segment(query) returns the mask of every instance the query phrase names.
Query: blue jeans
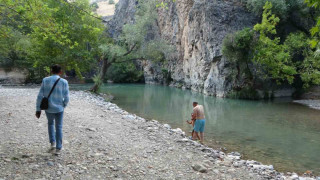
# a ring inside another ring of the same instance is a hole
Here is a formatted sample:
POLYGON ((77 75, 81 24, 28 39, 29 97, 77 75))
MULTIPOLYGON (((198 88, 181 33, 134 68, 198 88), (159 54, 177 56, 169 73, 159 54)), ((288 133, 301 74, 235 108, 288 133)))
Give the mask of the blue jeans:
POLYGON ((46 112, 46 114, 48 121, 48 127, 49 139, 50 143, 56 143, 56 149, 61 149, 62 147, 62 138, 63 136, 62 132, 63 120, 63 110, 62 112, 56 113, 50 113, 46 112))

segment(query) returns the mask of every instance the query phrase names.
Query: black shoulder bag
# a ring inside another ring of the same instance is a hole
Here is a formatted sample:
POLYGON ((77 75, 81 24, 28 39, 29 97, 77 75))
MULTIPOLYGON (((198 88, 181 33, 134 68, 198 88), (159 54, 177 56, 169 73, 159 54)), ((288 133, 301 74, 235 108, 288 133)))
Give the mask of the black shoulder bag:
POLYGON ((56 85, 60 79, 59 77, 58 80, 57 79, 51 90, 48 96, 49 97, 43 97, 43 98, 40 105, 40 109, 43 110, 47 110, 49 105, 49 98, 54 89, 56 85))

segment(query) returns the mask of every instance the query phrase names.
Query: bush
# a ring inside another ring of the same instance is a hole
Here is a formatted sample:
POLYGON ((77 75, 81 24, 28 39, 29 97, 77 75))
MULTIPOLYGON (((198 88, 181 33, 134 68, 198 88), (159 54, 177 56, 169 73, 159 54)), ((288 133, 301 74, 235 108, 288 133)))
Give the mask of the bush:
POLYGON ((239 79, 242 73, 245 73, 245 76, 248 76, 251 80, 252 78, 252 74, 249 65, 252 62, 253 50, 252 50, 256 43, 256 40, 255 35, 253 30, 249 28, 246 28, 233 34, 231 34, 227 35, 223 42, 222 53, 228 60, 232 62, 236 65, 237 73, 237 79, 239 79))
POLYGON ((127 62, 129 63, 124 63, 114 64, 110 67, 107 73, 107 77, 110 81, 111 80, 116 83, 133 83, 144 82, 144 75, 142 71, 137 70, 136 66, 131 62, 127 62))
POLYGON ((254 88, 250 87, 245 87, 240 90, 234 90, 232 91, 228 94, 227 95, 228 98, 240 99, 244 99, 255 100, 261 99, 261 98, 258 92, 254 88))
POLYGON ((111 4, 115 4, 115 1, 113 0, 109 0, 109 2, 107 3, 111 4))
POLYGON ((290 13, 297 10, 300 11, 305 11, 306 6, 304 2, 304 0, 244 0, 243 2, 245 3, 248 10, 254 13, 258 16, 261 16, 263 12, 263 7, 267 1, 271 2, 273 6, 272 11, 274 13, 283 20, 284 20, 288 17, 290 13))
POLYGON ((253 46, 254 40, 254 33, 252 29, 248 28, 244 28, 244 29, 233 34, 231 34, 227 35, 223 42, 222 53, 225 56, 230 60, 235 61, 243 61, 247 59, 250 52, 251 47, 253 46))
POLYGON ((173 80, 171 76, 171 72, 170 72, 166 69, 163 68, 162 71, 162 75, 163 73, 164 80, 166 84, 170 84, 171 80, 172 82, 173 80))

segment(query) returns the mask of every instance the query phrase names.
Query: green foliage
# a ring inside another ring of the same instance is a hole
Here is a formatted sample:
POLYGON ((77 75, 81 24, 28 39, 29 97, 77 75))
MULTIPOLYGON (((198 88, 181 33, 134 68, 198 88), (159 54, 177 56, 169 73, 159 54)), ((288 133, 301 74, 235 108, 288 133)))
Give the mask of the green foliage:
POLYGON ((278 82, 285 80, 289 82, 290 84, 293 83, 294 77, 297 73, 296 67, 292 63, 289 52, 285 49, 287 49, 286 45, 280 43, 280 37, 269 38, 276 34, 276 25, 279 23, 280 19, 274 15, 271 11, 272 5, 270 2, 266 2, 264 7, 264 11, 262 16, 262 20, 261 24, 257 24, 254 26, 254 30, 260 33, 259 42, 255 49, 256 54, 254 56, 253 60, 264 68, 267 72, 267 76, 270 76, 278 82))
POLYGON ((309 6, 316 8, 319 8, 320 6, 320 0, 305 0, 305 1, 308 5, 309 6))
POLYGON ((143 59, 146 59, 158 61, 161 61, 165 59, 165 54, 170 54, 173 49, 167 42, 163 40, 154 33, 155 29, 154 30, 155 23, 157 19, 157 13, 156 4, 159 2, 156 0, 139 0, 139 8, 137 9, 135 17, 136 21, 134 24, 128 24, 123 27, 123 33, 121 37, 121 41, 128 45, 130 47, 136 45, 136 51, 130 55, 143 59))
POLYGON ((251 71, 248 64, 251 62, 253 51, 252 52, 252 47, 254 47, 256 43, 254 31, 250 28, 246 28, 233 34, 231 34, 227 35, 223 42, 222 53, 222 54, 228 58, 228 60, 236 63, 238 72, 237 73, 237 79, 240 76, 242 71, 248 75, 246 76, 252 76, 251 71))
MULTIPOLYGON (((310 42, 311 47, 317 49, 315 55, 318 56, 320 52, 320 18, 319 16, 316 20, 316 22, 315 26, 310 29, 311 37, 312 35, 312 40, 310 42)), ((320 1, 320 0, 305 0, 305 2, 310 6, 319 9, 320 1)))
POLYGON ((319 85, 320 83, 320 60, 317 56, 316 58, 313 56, 310 56, 306 57, 301 66, 301 79, 305 82, 307 82, 304 85, 305 88, 309 87, 311 85, 319 85))
POLYGON ((113 0, 109 0, 108 3, 109 4, 115 4, 115 1, 113 0))
POLYGON ((310 50, 308 42, 308 38, 305 33, 301 32, 295 32, 297 33, 292 33, 287 36, 285 41, 284 44, 291 57, 293 61, 303 61, 303 57, 307 55, 307 54, 310 50))
POLYGON ((97 88, 96 92, 99 92, 102 84, 103 84, 103 79, 100 78, 100 76, 96 75, 92 78, 94 83, 97 84, 97 88))
MULTIPOLYGON (((141 59, 157 61, 165 61, 165 55, 170 53, 172 49, 170 45, 159 37, 155 32, 155 26, 157 18, 157 10, 156 4, 159 2, 156 0, 139 0, 139 5, 136 11, 134 24, 128 24, 124 25, 122 33, 120 37, 114 42, 110 42, 103 44, 99 46, 102 54, 102 60, 109 65, 107 66, 102 66, 100 73, 103 79, 105 76, 104 72, 105 72, 111 64, 111 67, 107 76, 116 82, 132 82, 141 81, 142 73, 137 71, 132 63, 133 60, 141 59)), ((93 86, 92 91, 95 91, 97 85, 93 86)))
POLYGON ((255 13, 255 14, 260 16, 263 12, 263 7, 265 6, 266 2, 268 2, 272 3, 273 7, 272 10, 277 16, 281 16, 285 17, 287 16, 288 8, 286 2, 286 0, 247 0, 246 3, 247 8, 251 11, 255 13))
POLYGON ((96 11, 99 7, 97 2, 95 2, 90 5, 92 9, 92 11, 96 11))
POLYGON ((171 74, 167 69, 163 68, 162 71, 163 76, 166 84, 170 84, 170 83, 173 79, 172 80, 171 74))
MULTIPOLYGON (((238 71, 241 69, 245 68, 254 71, 254 76, 253 83, 248 82, 237 87, 229 95, 229 97, 255 99, 251 97, 256 97, 254 91, 250 90, 257 82, 265 79, 274 80, 279 84, 286 82, 293 85, 298 89, 303 87, 305 88, 315 84, 320 84, 320 57, 318 54, 320 50, 311 48, 316 47, 318 42, 317 35, 317 28, 312 29, 314 35, 311 43, 317 42, 315 46, 309 46, 310 42, 309 38, 305 33, 301 32, 290 33, 285 39, 281 41, 277 33, 276 26, 279 24, 280 20, 276 15, 272 13, 273 6, 270 2, 266 2, 262 16, 262 21, 254 26, 255 33, 251 30, 246 28, 233 34, 229 35, 224 39, 222 53, 228 60, 237 64, 238 71), (245 66, 242 64, 252 64, 249 66, 245 66)), ((250 77, 251 73, 246 73, 245 76, 250 77)))
POLYGON ((284 20, 289 16, 291 12, 295 11, 300 13, 305 14, 305 11, 308 11, 308 9, 304 3, 304 0, 245 0, 241 1, 244 2, 249 10, 259 16, 261 16, 263 12, 263 8, 267 1, 273 5, 272 8, 272 12, 275 13, 276 16, 281 17, 282 20, 284 20))
MULTIPOLYGON (((305 82, 304 87, 306 88, 313 84, 318 85, 320 84, 320 17, 318 17, 317 16, 315 26, 310 29, 311 37, 312 38, 309 42, 310 46, 313 49, 307 51, 305 59, 301 65, 301 77, 304 82, 305 82)), ((319 10, 320 4, 320 0, 305 0, 305 1, 308 5, 309 6, 319 10)))
POLYGON ((100 53, 97 51, 103 33, 104 27, 100 20, 94 17, 91 11, 92 9, 87 0, 68 1, 58 0, 45 0, 41 1, 33 0, 19 0, 15 1, 5 0, 0 0, 0 10, 1 14, 0 21, 0 37, 1 47, 0 58, 3 63, 11 62, 11 66, 20 67, 29 69, 29 72, 40 72, 32 74, 35 76, 44 76, 43 69, 54 63, 60 63, 66 70, 75 69, 81 78, 81 72, 89 70, 92 67, 96 57, 100 53))
POLYGON ((258 91, 253 88, 248 86, 249 87, 245 87, 238 91, 234 90, 232 91, 228 94, 227 95, 228 98, 241 99, 257 100, 261 98, 258 92, 258 91))
POLYGON ((27 62, 26 56, 32 49, 32 43, 30 37, 27 36, 18 31, 14 30, 12 30, 12 31, 8 37, 4 38, 0 38, 0 62, 2 66, 8 69, 10 69, 13 67, 21 67, 21 68, 29 64, 27 62))
POLYGON ((223 55, 227 57, 229 60, 236 61, 244 61, 248 59, 248 55, 250 50, 253 45, 254 33, 250 28, 246 28, 233 34, 231 34, 227 35, 223 42, 223 46, 222 51, 223 55))
POLYGON ((158 0, 156 6, 158 9, 159 7, 168 9, 168 2, 173 2, 173 3, 177 0, 169 0, 167 3, 166 0, 158 0))
POLYGON ((107 75, 107 79, 111 80, 116 83, 132 83, 143 82, 144 80, 144 76, 143 71, 139 70, 137 70, 136 66, 131 62, 128 62, 124 63, 114 63, 109 69, 107 75))

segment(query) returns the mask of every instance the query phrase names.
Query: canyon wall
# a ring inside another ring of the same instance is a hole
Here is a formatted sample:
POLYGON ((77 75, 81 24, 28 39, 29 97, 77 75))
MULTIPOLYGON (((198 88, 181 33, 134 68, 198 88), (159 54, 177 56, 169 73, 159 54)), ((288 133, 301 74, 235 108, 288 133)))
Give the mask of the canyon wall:
MULTIPOLYGON (((216 0, 177 0, 173 3, 169 3, 167 8, 158 8, 157 32, 156 33, 175 47, 175 53, 168 58, 168 62, 164 64, 155 63, 148 61, 141 63, 144 68, 146 83, 164 83, 163 73, 162 69, 168 70, 172 80, 169 85, 188 89, 210 95, 224 97, 232 88, 235 82, 231 79, 232 67, 222 55, 222 44, 224 37, 228 34, 247 27, 251 27, 258 22, 257 18, 246 10, 238 1, 216 0)), ((110 33, 116 38, 121 31, 123 25, 127 23, 134 23, 134 17, 135 9, 138 4, 136 0, 120 0, 117 6, 116 13, 110 23, 110 33)))

